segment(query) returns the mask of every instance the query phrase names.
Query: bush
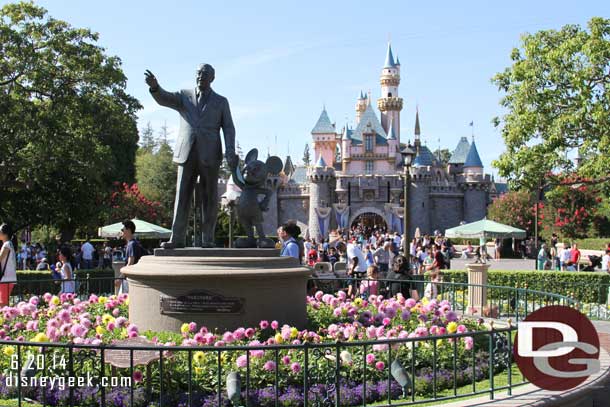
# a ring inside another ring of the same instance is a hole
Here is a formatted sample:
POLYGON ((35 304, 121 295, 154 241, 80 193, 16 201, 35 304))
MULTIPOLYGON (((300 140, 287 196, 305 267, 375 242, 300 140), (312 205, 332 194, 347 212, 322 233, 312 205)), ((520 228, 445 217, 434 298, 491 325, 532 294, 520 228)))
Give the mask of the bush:
MULTIPOLYGON (((15 287, 12 294, 17 296, 29 294, 41 295, 47 292, 54 293, 59 293, 60 285, 55 283, 52 279, 50 271, 17 270, 17 279, 18 283, 15 287)), ((76 270, 76 279, 85 290, 87 286, 90 293, 99 294, 113 292, 115 288, 111 279, 114 275, 114 270, 76 270)))
MULTIPOLYGON (((565 295, 576 300, 587 303, 606 303, 610 281, 610 274, 597 272, 571 272, 549 271, 521 271, 489 270, 488 275, 487 285, 497 286, 526 288, 539 291, 565 295)), ((443 280, 447 282, 468 283, 467 270, 443 270, 443 280)), ((504 290, 488 289, 488 297, 494 299, 507 294, 504 290)))

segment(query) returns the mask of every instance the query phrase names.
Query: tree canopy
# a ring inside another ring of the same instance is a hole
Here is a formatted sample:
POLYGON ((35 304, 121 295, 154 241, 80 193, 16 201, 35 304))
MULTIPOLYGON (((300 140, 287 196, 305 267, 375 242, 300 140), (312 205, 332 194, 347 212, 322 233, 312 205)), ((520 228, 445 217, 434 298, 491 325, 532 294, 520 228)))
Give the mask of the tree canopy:
POLYGON ((136 111, 142 107, 137 100, 126 93, 126 78, 121 68, 121 59, 106 54, 104 48, 97 44, 99 35, 87 29, 75 28, 66 22, 50 17, 45 9, 31 3, 22 2, 3 6, 0 11, 0 144, 0 217, 17 228, 27 225, 35 226, 41 224, 57 226, 68 239, 77 227, 96 224, 101 216, 100 204, 104 202, 114 182, 134 182, 134 164, 138 138, 136 123, 136 111))
POLYGON ((610 95, 608 91, 610 84, 610 19, 596 17, 590 20, 586 29, 576 25, 567 25, 558 30, 547 30, 522 36, 520 48, 516 48, 511 52, 512 66, 494 76, 492 81, 504 95, 500 103, 506 110, 506 115, 494 119, 494 124, 499 127, 506 145, 506 151, 493 163, 514 187, 534 188, 544 178, 563 177, 567 174, 575 174, 594 182, 607 181, 610 173, 610 161, 607 156, 610 149, 610 95), (576 168, 571 158, 577 149, 585 159, 580 167, 576 168))

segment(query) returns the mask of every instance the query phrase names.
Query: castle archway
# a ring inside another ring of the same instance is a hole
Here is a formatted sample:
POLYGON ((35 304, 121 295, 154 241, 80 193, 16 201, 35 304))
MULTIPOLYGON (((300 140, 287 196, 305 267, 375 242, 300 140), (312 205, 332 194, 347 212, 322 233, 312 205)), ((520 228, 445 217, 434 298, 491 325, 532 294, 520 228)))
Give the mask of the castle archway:
POLYGON ((349 225, 354 226, 358 224, 362 224, 368 227, 388 227, 388 223, 383 212, 377 208, 371 207, 365 207, 357 210, 351 215, 349 225))

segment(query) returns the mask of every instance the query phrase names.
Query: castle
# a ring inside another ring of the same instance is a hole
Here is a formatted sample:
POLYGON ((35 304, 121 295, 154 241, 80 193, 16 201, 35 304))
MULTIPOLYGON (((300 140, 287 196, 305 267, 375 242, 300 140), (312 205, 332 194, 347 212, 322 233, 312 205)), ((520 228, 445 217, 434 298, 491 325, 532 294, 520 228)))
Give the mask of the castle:
MULTIPOLYGON (((318 240, 337 227, 346 228, 358 221, 371 226, 385 226, 391 231, 403 232, 403 197, 404 167, 401 152, 407 141, 401 141, 401 122, 400 113, 403 108, 403 100, 399 95, 401 61, 394 57, 389 43, 380 78, 381 95, 376 104, 380 112, 380 120, 374 110, 371 94, 361 94, 356 102, 355 128, 346 124, 339 132, 324 107, 311 133, 313 139, 314 165, 307 167, 294 165, 290 156, 286 157, 283 174, 269 179, 268 186, 274 191, 266 218, 265 232, 274 236, 278 225, 290 219, 296 219, 309 236, 318 240)), ((461 138, 447 163, 442 163, 421 140, 419 113, 415 116, 414 147, 416 154, 410 170, 411 184, 409 191, 410 237, 418 227, 422 234, 457 226, 463 221, 470 222, 479 220, 486 216, 486 208, 492 197, 501 192, 498 185, 485 173, 474 139, 470 143, 466 137, 461 138)))

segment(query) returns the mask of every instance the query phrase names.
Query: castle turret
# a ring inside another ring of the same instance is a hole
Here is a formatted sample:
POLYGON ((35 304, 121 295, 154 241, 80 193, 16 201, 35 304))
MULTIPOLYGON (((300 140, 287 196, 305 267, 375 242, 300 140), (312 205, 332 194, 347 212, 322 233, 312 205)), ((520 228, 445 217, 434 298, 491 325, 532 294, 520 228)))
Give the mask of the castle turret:
POLYGON ((418 107, 416 107, 416 115, 415 122, 414 137, 415 135, 414 141, 415 147, 418 148, 421 144, 421 132, 419 118, 418 107))
POLYGON ((361 96, 357 99, 356 106, 356 124, 358 124, 362 115, 366 109, 368 102, 368 100, 367 95, 362 93, 362 91, 361 90, 360 95, 361 96))
POLYGON ((392 53, 391 44, 388 44, 386 58, 380 79, 381 89, 381 96, 378 100, 377 106, 381 112, 381 123, 386 133, 389 133, 389 127, 391 123, 398 141, 400 142, 400 112, 403 107, 403 102, 402 98, 398 97, 398 88, 400 81, 400 65, 394 61, 394 58, 392 53))
POLYGON ((484 175, 483 170, 483 165, 478 153, 474 139, 471 144, 463 166, 464 176, 462 187, 464 191, 464 221, 469 222, 479 221, 485 215, 488 201, 489 187, 489 178, 484 175))
POLYGON ((474 139, 470 145, 468 153, 465 161, 463 167, 465 177, 483 177, 483 165, 477 150, 476 145, 474 139))
POLYGON ((320 157, 324 157, 324 162, 329 166, 334 166, 334 163, 337 143, 335 125, 331 123, 325 108, 324 107, 317 122, 311 132, 313 140, 313 146, 315 154, 314 161, 317 161, 320 157))
POLYGON ((448 170, 450 174, 457 174, 462 173, 464 164, 467 156, 470 149, 470 144, 468 141, 467 137, 461 137, 459 142, 452 154, 448 162, 448 170))
POLYGON ((388 158, 396 158, 397 152, 399 146, 398 143, 398 139, 395 133, 391 122, 390 124, 390 128, 389 132, 387 136, 388 150, 388 158))
POLYGON ((341 144, 342 171, 347 171, 348 164, 351 159, 351 138, 352 130, 350 130, 348 124, 346 124, 342 135, 341 144))
POLYGON ((329 230, 325 230, 323 235, 320 225, 318 213, 316 211, 317 208, 327 208, 331 206, 334 200, 330 192, 334 190, 335 178, 334 168, 327 166, 325 161, 321 155, 314 167, 309 168, 307 175, 309 183, 309 218, 308 227, 310 237, 319 241, 323 238, 327 238, 329 230))

